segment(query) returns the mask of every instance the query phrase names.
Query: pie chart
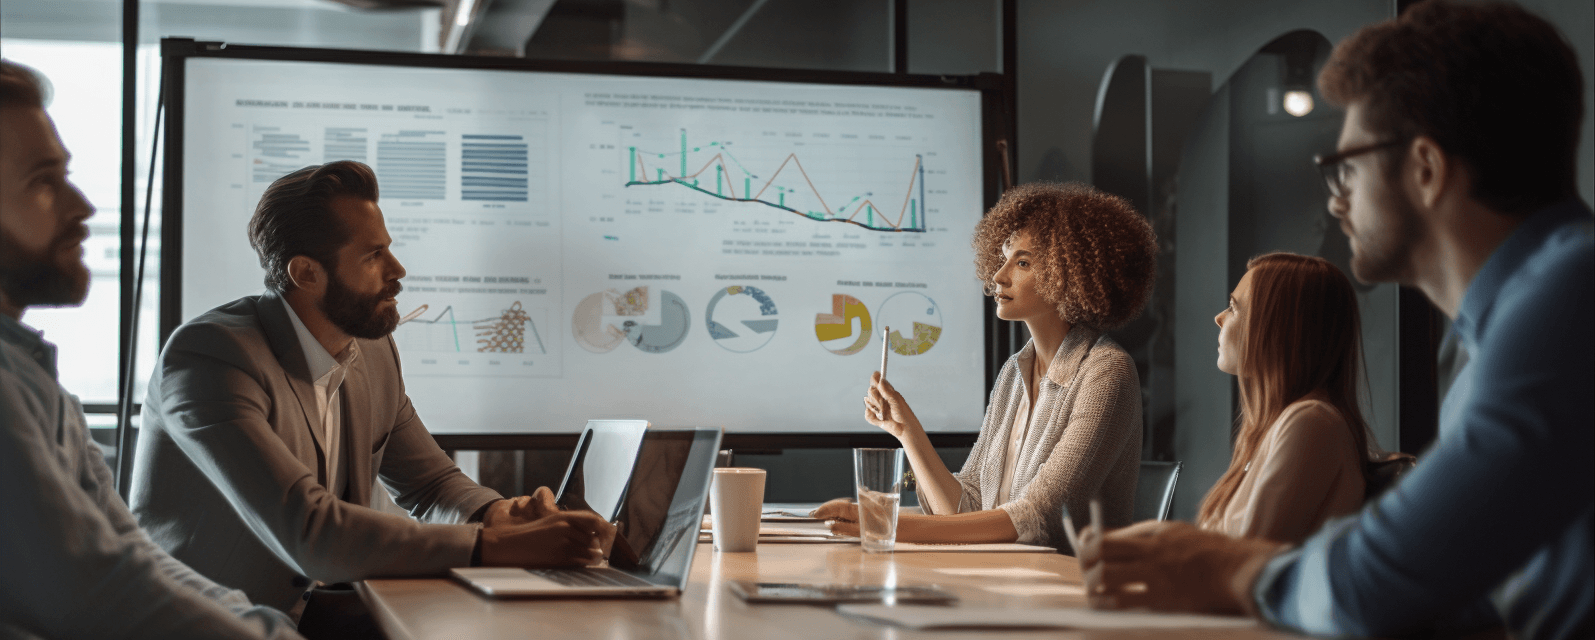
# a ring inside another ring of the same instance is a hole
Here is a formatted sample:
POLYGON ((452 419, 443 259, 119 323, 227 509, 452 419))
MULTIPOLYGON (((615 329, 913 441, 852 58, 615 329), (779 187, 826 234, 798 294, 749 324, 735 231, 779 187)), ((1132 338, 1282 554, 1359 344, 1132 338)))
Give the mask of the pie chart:
POLYGON ((815 321, 815 330, 817 338, 825 349, 839 355, 851 355, 863 350, 870 340, 872 327, 870 314, 866 306, 855 297, 844 294, 832 294, 831 313, 817 313, 815 321))
POLYGON ((905 356, 921 355, 929 351, 938 341, 942 332, 942 319, 937 305, 931 298, 918 292, 904 291, 889 296, 878 308, 877 319, 882 325, 890 328, 887 338, 889 347, 894 353, 905 356))
POLYGON ((628 319, 623 321, 621 326, 629 343, 647 353, 665 353, 674 349, 682 343, 689 332, 690 320, 690 312, 685 302, 675 293, 665 290, 660 290, 660 324, 644 324, 642 319, 628 319))
POLYGON ((721 347, 733 352, 744 353, 757 350, 769 342, 775 334, 778 324, 776 303, 762 290, 754 286, 729 286, 716 292, 708 303, 705 318, 710 337, 721 347))
POLYGON ((638 309, 638 300, 642 309, 646 309, 647 297, 645 288, 636 288, 623 293, 611 290, 591 294, 578 303, 573 314, 571 327, 576 342, 585 350, 596 353, 605 353, 612 350, 624 341, 626 334, 620 325, 622 316, 640 315, 642 311, 638 309))

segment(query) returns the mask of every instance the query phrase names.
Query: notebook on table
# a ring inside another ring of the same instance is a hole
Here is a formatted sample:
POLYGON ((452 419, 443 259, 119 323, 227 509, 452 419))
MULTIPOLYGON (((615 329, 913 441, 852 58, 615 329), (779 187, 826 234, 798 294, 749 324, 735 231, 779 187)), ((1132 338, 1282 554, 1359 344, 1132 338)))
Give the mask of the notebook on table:
POLYGON ((647 430, 633 469, 629 469, 624 498, 615 512, 617 535, 607 567, 536 569, 476 567, 452 569, 453 575, 484 595, 500 597, 671 597, 685 589, 697 543, 696 534, 708 495, 712 471, 721 438, 720 428, 681 430, 647 430))

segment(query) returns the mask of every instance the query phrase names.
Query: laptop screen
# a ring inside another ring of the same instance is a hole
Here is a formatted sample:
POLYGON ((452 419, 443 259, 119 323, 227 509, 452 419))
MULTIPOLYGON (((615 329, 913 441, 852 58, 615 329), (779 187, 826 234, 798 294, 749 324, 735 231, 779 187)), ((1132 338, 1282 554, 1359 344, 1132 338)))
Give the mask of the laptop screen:
POLYGON ((618 532, 610 558, 611 566, 658 584, 675 584, 683 587, 688 574, 721 437, 720 429, 650 430, 645 436, 618 520, 618 532))
POLYGON ((591 510, 607 520, 614 520, 622 506, 629 479, 649 424, 642 420, 594 420, 589 422, 578 444, 556 499, 557 505, 566 510, 591 510))

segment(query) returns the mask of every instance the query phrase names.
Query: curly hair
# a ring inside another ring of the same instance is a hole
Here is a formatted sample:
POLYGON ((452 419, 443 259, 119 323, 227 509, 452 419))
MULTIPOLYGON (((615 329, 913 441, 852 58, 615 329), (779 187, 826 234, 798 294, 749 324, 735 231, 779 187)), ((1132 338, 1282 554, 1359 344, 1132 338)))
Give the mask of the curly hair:
POLYGON ((1117 329, 1137 317, 1150 297, 1154 285, 1158 247, 1151 225, 1124 199, 1082 184, 1041 182, 1016 186, 1007 191, 976 227, 973 244, 977 277, 987 284, 1004 263, 1001 246, 1018 233, 1028 232, 1037 249, 1038 289, 1043 299, 1055 305, 1061 318, 1072 324, 1081 324, 1103 330, 1117 329))

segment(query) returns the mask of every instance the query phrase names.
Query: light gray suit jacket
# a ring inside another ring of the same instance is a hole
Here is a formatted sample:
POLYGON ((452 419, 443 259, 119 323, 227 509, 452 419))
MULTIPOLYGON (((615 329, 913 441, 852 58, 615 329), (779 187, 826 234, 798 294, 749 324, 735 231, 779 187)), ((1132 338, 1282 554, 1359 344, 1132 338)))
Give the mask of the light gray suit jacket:
POLYGON ((438 574, 469 563, 479 527, 466 520, 499 494, 470 481, 435 443, 414 410, 404 388, 396 347, 391 337, 359 341, 361 356, 352 363, 342 386, 342 469, 348 482, 344 496, 334 496, 325 486, 319 416, 308 366, 283 298, 269 294, 243 298, 200 315, 174 332, 160 356, 143 409, 131 498, 131 509, 151 538, 174 556, 219 583, 243 590, 252 600, 286 610, 293 608, 313 581, 342 582, 374 577, 438 574), (420 522, 368 508, 374 476, 420 522))

